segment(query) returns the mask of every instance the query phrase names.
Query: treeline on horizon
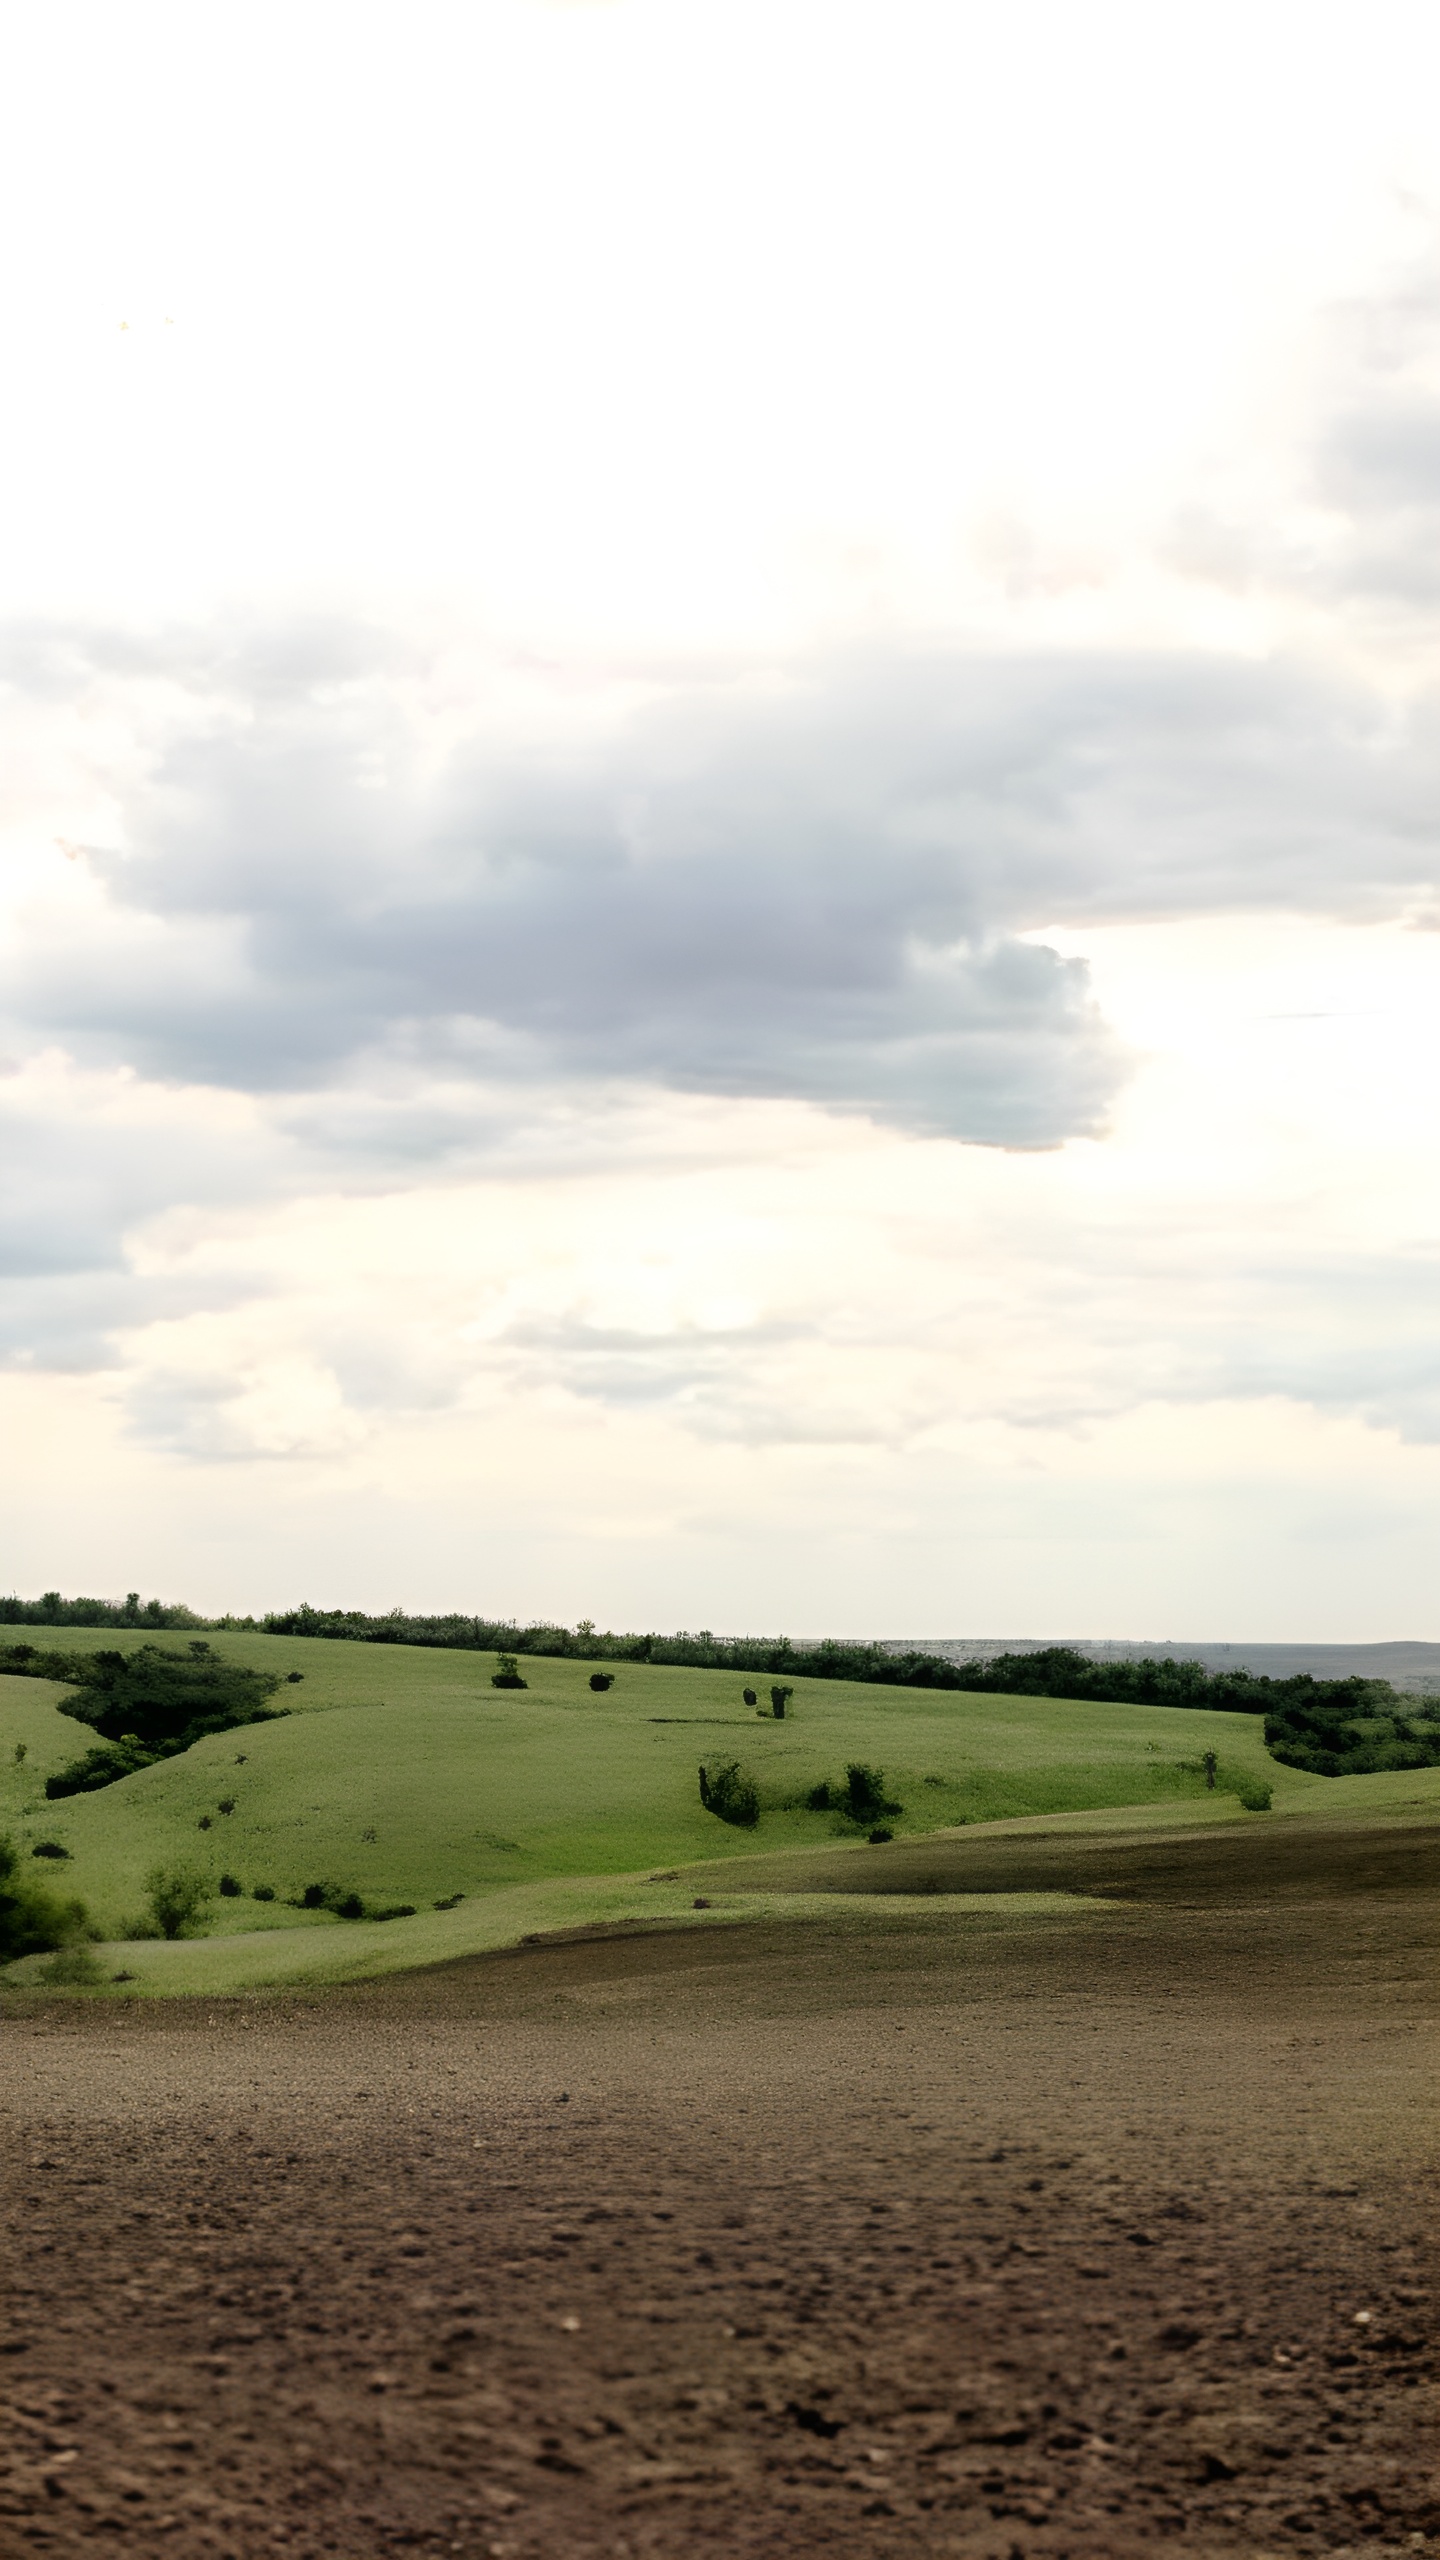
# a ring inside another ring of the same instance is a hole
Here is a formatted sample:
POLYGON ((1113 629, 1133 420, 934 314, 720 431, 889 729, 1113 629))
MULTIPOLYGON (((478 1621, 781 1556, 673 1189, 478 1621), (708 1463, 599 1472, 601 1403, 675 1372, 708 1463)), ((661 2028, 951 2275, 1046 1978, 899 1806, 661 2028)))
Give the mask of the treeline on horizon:
POLYGON ((1094 1661, 1070 1647, 1046 1646, 960 1662, 916 1648, 895 1653, 879 1643, 832 1639, 802 1644, 785 1637, 720 1638, 709 1631, 615 1635, 583 1621, 573 1629, 547 1622, 496 1621, 466 1614, 422 1615, 317 1609, 309 1604, 267 1615, 205 1619, 179 1604, 142 1603, 134 1592, 121 1604, 46 1594, 37 1602, 0 1599, 0 1624, 191 1628, 566 1659, 722 1670, 928 1689, 1190 1708, 1264 1716, 1268 1751, 1285 1764, 1327 1776, 1440 1765, 1440 1701, 1403 1699, 1387 1681, 1358 1677, 1320 1680, 1305 1672, 1278 1679, 1240 1669, 1211 1670, 1199 1661, 1158 1657, 1094 1661))

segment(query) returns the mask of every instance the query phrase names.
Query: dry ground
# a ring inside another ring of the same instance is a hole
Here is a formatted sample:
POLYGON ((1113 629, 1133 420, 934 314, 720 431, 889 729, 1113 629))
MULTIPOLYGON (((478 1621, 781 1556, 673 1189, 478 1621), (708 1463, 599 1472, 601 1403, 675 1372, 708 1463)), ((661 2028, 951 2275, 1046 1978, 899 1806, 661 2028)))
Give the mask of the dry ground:
POLYGON ((913 1918, 569 1940, 314 2000, 124 2005, 9 2000, 2 2017, 6 2288, 0 2327, 0 2552, 369 2559, 404 2548, 521 2560, 784 2560, 799 2553, 988 2560, 1440 2550, 1431 2283, 1436 2050, 1434 1833, 1411 1831, 1386 1855, 1324 1847, 1267 1883, 1260 1851, 1171 1850, 1160 1875, 1115 1869, 1113 1841, 1075 1876, 1134 1896, 1069 1918, 969 1920, 916 1901, 913 1918))

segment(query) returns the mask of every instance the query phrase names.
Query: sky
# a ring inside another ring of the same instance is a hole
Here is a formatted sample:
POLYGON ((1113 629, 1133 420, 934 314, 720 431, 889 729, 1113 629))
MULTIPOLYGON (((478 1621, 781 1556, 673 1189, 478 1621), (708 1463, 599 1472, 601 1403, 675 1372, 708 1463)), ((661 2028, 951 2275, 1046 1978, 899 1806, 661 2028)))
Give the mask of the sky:
POLYGON ((0 1120, 0 1523, 5 1587, 180 1596, 206 1611, 390 1605, 725 1632, 1357 1640, 1433 1635, 1440 1506, 1440 23, 1411 0, 1090 0, 353 0, 55 1, 0 18, 0 1120))

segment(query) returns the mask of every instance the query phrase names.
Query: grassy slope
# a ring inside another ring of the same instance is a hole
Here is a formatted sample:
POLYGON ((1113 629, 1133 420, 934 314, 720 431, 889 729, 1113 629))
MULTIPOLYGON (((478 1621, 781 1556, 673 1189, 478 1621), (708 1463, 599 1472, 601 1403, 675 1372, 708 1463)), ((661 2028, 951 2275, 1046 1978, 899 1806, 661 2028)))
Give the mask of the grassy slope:
MULTIPOLYGON (((492 1656, 245 1636, 216 1639, 225 1654, 306 1677, 279 1695, 297 1711, 281 1723, 221 1737, 95 1795, 46 1804, 42 1779, 86 1744, 86 1730, 55 1711, 59 1692, 39 1682, 0 1678, 0 1823, 22 1846, 57 1838, 74 1853, 45 1872, 84 1897, 109 1938, 129 1936, 150 1864, 180 1859, 291 1895, 311 1880, 330 1879, 376 1902, 414 1902, 425 1916, 376 1929, 243 1899, 215 1903, 212 1935, 305 1928, 305 1943, 227 1958, 226 1978, 270 1978, 264 1967, 356 1970, 467 1951, 476 1928, 487 1945, 558 1921, 535 1917, 556 1879, 634 1878, 635 1872, 844 1837, 835 1819, 777 1804, 856 1758, 879 1764, 906 1807, 896 1834, 980 1819, 1075 1819, 1085 1807, 1131 1808, 1129 1821, 1223 1813, 1181 1763, 1213 1744, 1227 1769, 1271 1778, 1279 1806, 1440 1800, 1440 1774, 1327 1782, 1280 1770, 1265 1754, 1258 1721, 1224 1714, 800 1682, 784 1724, 745 1710, 736 1674, 621 1665, 610 1693, 592 1695, 585 1664, 526 1661, 524 1694, 491 1689, 492 1656), (756 1771, 767 1806, 758 1833, 727 1830, 699 1806, 695 1767, 702 1756, 742 1757, 756 1771), (468 1898, 457 1915, 435 1915, 427 1906, 456 1891, 468 1898), (489 1918, 474 1908, 478 1896, 498 1899, 489 1918), (12 1760, 18 1739, 30 1747, 23 1767, 12 1760)), ((66 1631, 75 1650, 117 1642, 113 1631, 66 1631)))

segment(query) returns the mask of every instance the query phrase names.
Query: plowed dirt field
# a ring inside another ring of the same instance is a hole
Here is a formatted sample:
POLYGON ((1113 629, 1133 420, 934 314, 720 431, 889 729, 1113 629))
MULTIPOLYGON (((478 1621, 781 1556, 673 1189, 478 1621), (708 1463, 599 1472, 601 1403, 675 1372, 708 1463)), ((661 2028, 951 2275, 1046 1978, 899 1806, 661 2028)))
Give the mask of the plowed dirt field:
POLYGON ((1134 1871, 1132 1899, 1057 1916, 911 1916, 573 1939, 308 2001, 91 2004, 10 1997, 2 2016, 5 2298, 0 2315, 0 2552, 363 2560, 405 2549, 505 2560, 1039 2559, 1440 2550, 1433 2289, 1439 1912, 1414 1835, 1392 1861, 1316 1857, 1272 1896, 1241 1893, 1205 1847, 1187 1893, 1134 1871))

